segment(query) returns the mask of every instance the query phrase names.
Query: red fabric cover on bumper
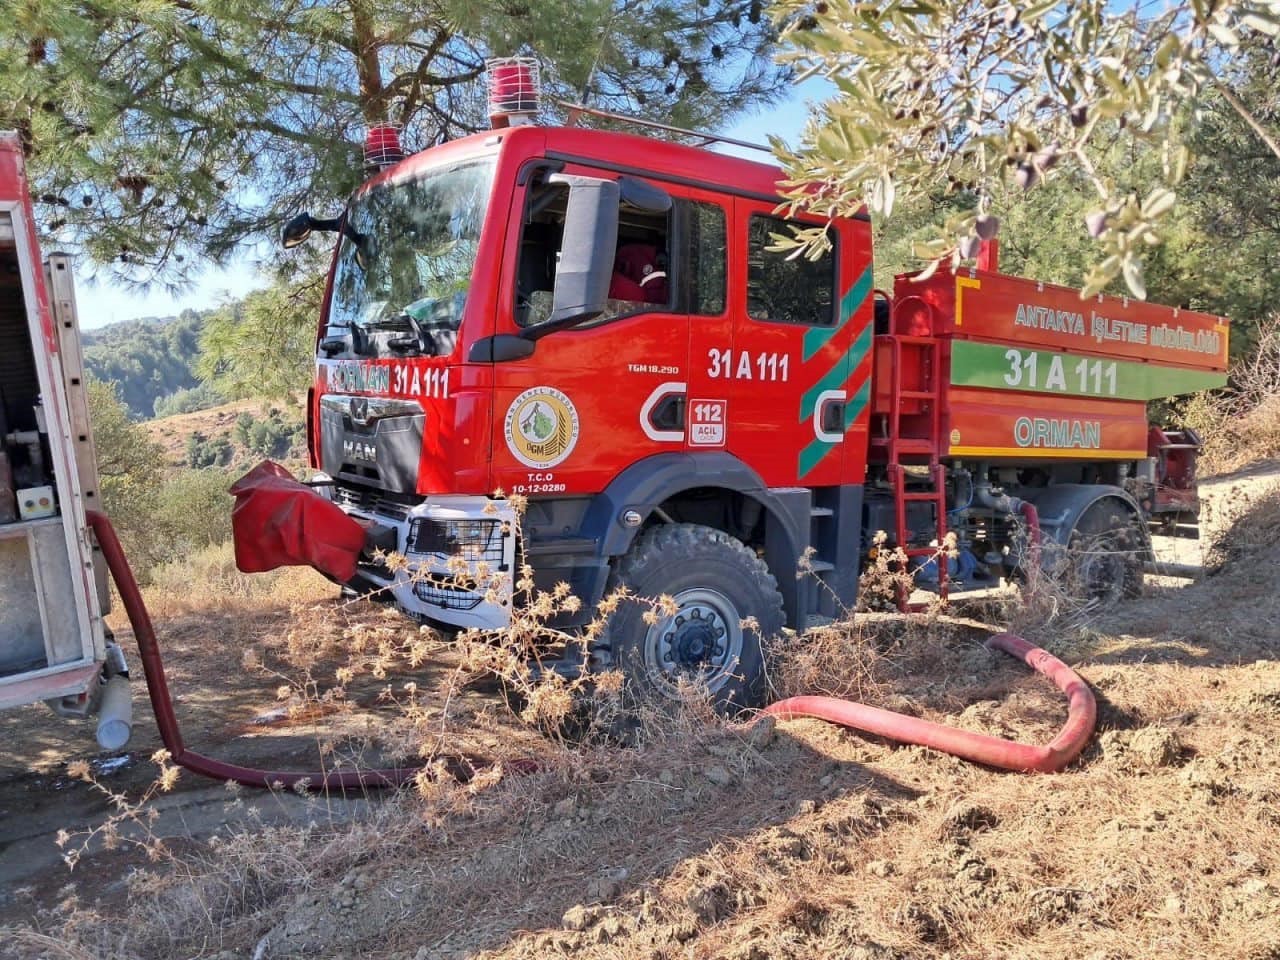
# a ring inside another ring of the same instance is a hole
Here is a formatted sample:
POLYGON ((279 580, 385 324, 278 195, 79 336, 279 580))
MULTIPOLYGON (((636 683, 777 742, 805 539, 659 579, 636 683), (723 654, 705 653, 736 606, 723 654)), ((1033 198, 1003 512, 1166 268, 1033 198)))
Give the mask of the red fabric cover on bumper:
POLYGON ((340 582, 347 582, 355 576, 358 558, 365 543, 365 528, 335 505, 292 477, 288 470, 268 459, 239 479, 229 490, 236 499, 232 514, 234 548, 237 567, 241 572, 264 572, 286 565, 308 565, 340 582))

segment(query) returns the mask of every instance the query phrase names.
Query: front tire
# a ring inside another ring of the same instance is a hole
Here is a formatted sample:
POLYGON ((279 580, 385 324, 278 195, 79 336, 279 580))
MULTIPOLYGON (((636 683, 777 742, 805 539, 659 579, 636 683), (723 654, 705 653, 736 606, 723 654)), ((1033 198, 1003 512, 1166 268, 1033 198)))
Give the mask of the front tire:
POLYGON ((607 592, 626 586, 637 599, 619 605, 604 633, 617 667, 624 673, 630 698, 679 700, 682 681, 704 684, 718 713, 729 714, 761 704, 765 690, 763 640, 779 634, 785 622, 782 599, 775 578, 751 549, 725 532, 694 524, 664 524, 643 532, 616 566, 607 592), (654 608, 648 603, 666 595, 674 599, 674 609, 654 608), (645 613, 654 609, 656 622, 646 623, 645 613))

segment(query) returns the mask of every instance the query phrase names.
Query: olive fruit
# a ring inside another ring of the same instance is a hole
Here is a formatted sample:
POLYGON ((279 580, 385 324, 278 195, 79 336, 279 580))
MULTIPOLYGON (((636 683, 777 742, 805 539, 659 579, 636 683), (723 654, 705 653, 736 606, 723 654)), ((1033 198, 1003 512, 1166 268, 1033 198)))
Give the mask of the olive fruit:
POLYGON ((1109 219, 1108 214, 1104 211, 1099 210, 1089 213, 1085 218, 1086 227, 1091 237, 1096 238, 1100 237, 1106 229, 1109 219))

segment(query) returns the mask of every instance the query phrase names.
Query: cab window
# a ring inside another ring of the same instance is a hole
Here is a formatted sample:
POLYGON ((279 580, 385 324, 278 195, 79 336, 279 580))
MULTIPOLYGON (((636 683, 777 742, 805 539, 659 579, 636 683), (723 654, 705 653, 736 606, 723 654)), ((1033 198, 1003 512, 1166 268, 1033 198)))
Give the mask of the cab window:
POLYGON ((721 315, 725 310, 727 264, 726 219, 724 208, 714 203, 695 201, 688 204, 687 224, 689 259, 689 312, 696 315, 721 315))
POLYGON ((792 256, 792 251, 779 252, 768 250, 774 243, 773 234, 789 237, 795 228, 812 225, 761 214, 753 214, 749 220, 748 246, 747 312, 752 319, 793 324, 828 326, 835 323, 835 241, 814 261, 803 255, 792 256))
MULTIPOLYGON (((669 278, 671 215, 635 210, 624 203, 620 209, 618 233, 606 311, 597 321, 643 312, 671 309, 674 289, 669 278)), ((527 204, 517 267, 515 317, 517 325, 530 328, 547 319, 551 312, 556 270, 562 245, 568 192, 567 185, 552 183, 533 187, 527 204)))

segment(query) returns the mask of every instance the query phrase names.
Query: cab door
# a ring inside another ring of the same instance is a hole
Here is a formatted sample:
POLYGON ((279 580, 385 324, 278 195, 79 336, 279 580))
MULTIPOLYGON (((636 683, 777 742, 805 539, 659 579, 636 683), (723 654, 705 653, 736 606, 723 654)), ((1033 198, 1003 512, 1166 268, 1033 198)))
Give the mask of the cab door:
POLYGON ((750 198, 736 198, 734 205, 729 299, 734 325, 732 347, 708 358, 707 378, 727 389, 733 409, 731 450, 756 470, 769 486, 823 486, 841 483, 851 367, 850 328, 836 292, 845 243, 833 230, 831 247, 814 260, 769 250, 773 235, 789 235, 795 226, 822 226, 821 222, 788 220, 774 213, 774 203, 750 198))
POLYGON ((678 206, 682 300, 690 315, 690 354, 686 378, 686 445, 690 452, 732 450, 739 445, 738 431, 743 422, 736 404, 730 404, 730 384, 719 376, 722 358, 733 353, 734 325, 729 295, 730 282, 729 241, 733 214, 731 197, 703 190, 690 190, 678 206))
MULTIPOLYGON (((628 465, 653 454, 684 449, 684 381, 689 351, 689 317, 678 311, 675 284, 669 268, 676 216, 674 209, 660 216, 624 207, 620 213, 616 282, 605 315, 575 327, 557 330, 535 340, 528 355, 494 363, 494 395, 492 485, 508 493, 541 496, 598 493, 628 465)), ((515 198, 503 262, 515 266, 505 270, 496 327, 498 333, 534 333, 549 311, 558 252, 563 240, 563 210, 567 197, 554 196, 555 184, 529 183, 515 198)), ((570 163, 563 173, 616 180, 618 174, 570 163)))

